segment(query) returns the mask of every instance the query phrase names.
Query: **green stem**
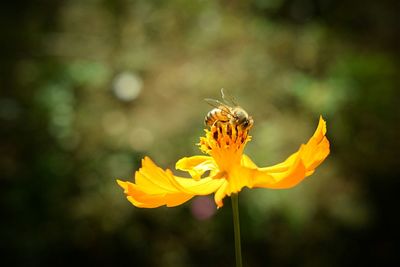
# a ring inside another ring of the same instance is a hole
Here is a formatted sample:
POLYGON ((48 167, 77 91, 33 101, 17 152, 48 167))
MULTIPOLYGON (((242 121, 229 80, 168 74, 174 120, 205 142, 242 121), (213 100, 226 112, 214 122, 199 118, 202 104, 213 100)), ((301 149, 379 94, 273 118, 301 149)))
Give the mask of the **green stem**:
POLYGON ((238 194, 232 194, 231 198, 233 215, 234 231, 235 249, 236 267, 242 267, 241 243, 240 232, 239 215, 238 198, 238 194))

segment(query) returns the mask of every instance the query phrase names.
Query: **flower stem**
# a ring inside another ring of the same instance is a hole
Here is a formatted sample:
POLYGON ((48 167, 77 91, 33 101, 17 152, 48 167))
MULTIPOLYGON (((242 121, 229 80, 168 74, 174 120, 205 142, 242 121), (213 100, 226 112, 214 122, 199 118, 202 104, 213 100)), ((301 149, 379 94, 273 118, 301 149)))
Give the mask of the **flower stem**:
POLYGON ((234 231, 235 249, 236 267, 242 267, 241 243, 240 232, 239 215, 238 198, 238 194, 232 194, 231 198, 233 215, 234 231))

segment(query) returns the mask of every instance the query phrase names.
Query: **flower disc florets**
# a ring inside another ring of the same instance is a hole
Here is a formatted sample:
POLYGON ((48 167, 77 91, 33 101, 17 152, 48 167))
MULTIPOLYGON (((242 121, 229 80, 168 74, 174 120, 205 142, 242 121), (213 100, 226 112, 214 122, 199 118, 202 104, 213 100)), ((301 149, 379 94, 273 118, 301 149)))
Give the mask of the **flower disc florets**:
POLYGON ((238 151, 242 152, 245 144, 251 140, 251 136, 248 135, 250 128, 243 128, 238 125, 234 125, 228 122, 226 123, 216 123, 215 125, 211 126, 210 130, 206 129, 205 128, 206 136, 200 138, 200 142, 199 144, 201 152, 211 155, 217 150, 231 150, 238 151))

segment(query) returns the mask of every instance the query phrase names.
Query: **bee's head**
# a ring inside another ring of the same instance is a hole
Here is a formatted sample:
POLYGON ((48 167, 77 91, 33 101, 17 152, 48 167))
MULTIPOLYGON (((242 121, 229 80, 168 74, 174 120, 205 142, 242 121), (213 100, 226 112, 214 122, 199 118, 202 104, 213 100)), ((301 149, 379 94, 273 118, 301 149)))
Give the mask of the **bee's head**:
POLYGON ((233 115, 237 124, 241 124, 245 123, 249 116, 248 116, 247 112, 243 109, 239 107, 235 107, 233 111, 233 115))
POLYGON ((235 121, 236 124, 241 126, 245 129, 247 128, 251 128, 253 124, 253 120, 251 116, 249 116, 247 112, 243 109, 239 107, 238 107, 233 110, 233 113, 235 121))

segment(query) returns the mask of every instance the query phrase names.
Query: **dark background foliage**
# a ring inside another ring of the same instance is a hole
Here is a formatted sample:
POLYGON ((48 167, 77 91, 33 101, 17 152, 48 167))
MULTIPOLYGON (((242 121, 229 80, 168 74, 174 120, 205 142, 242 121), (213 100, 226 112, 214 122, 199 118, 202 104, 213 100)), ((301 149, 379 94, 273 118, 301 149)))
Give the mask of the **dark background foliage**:
POLYGON ((12 1, 3 2, 0 9, 1 45, 0 146, 1 266, 68 266, 82 264, 106 266, 232 266, 234 262, 233 231, 229 198, 223 208, 215 211, 208 198, 196 198, 177 208, 139 209, 130 205, 115 182, 115 178, 131 179, 143 156, 147 154, 161 166, 171 168, 179 157, 200 154, 195 145, 203 131, 202 121, 209 108, 202 99, 206 97, 219 98, 219 88, 226 88, 254 117, 253 141, 247 146, 247 152, 259 164, 265 166, 280 162, 310 137, 321 113, 327 120, 332 153, 314 175, 293 190, 243 190, 240 195, 242 242, 245 266, 351 266, 363 264, 385 266, 398 259, 399 222, 397 199, 399 187, 399 46, 399 1, 270 0, 234 1, 186 1, 116 0, 62 1, 39 0, 22 2, 12 1), (210 214, 207 218, 197 215, 199 210, 210 214))

